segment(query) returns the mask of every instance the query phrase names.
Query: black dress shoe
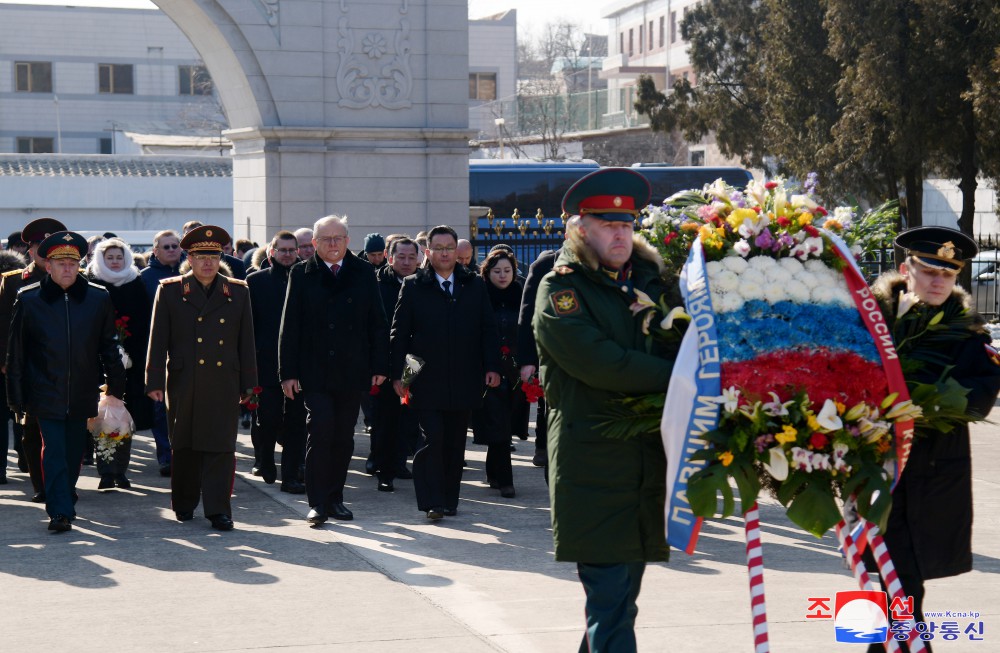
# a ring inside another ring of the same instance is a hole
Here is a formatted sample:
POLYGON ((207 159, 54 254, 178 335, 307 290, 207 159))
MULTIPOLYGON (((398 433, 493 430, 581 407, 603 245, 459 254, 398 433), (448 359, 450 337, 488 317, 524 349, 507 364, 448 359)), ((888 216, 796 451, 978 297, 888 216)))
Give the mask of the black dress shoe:
POLYGON ((120 474, 115 477, 115 484, 118 488, 123 489, 129 489, 133 486, 130 481, 124 474, 120 474))
POLYGON ((443 516, 456 516, 457 514, 457 508, 447 508, 442 511, 443 516))
POLYGON ((48 526, 48 530, 59 532, 63 532, 71 530, 72 526, 69 519, 63 515, 56 515, 51 518, 48 526))
POLYGON ((514 498, 516 495, 515 488, 512 486, 502 486, 500 490, 501 497, 506 498, 514 498))
POLYGON ((263 476, 262 475, 262 471, 260 467, 254 466, 251 470, 251 475, 257 477, 263 476))
POLYGON ((46 496, 44 492, 35 492, 32 497, 31 501, 35 503, 44 503, 46 500, 46 496))
POLYGON ((5 473, 2 475, 0 475, 0 485, 7 484, 8 480, 6 475, 5 473))
POLYGON ((175 514, 177 520, 181 522, 189 521, 193 519, 194 515, 193 511, 176 511, 175 514))
POLYGON ((166 464, 164 465, 160 465, 159 470, 159 475, 162 477, 171 477, 171 464, 166 464))
POLYGON ((233 530, 234 526, 233 520, 227 514, 217 514, 209 517, 213 529, 221 531, 228 531, 233 530))
POLYGON ((413 474, 404 464, 396 471, 395 476, 396 478, 401 479, 408 480, 413 478, 413 474))
POLYGON ((325 511, 315 508, 311 508, 306 518, 309 523, 316 525, 321 524, 325 522, 327 518, 325 511))
POLYGON ((529 438, 527 433, 520 433, 516 435, 520 440, 525 441, 529 438))
POLYGON ((442 519, 445 514, 445 510, 440 508, 432 508, 426 512, 427 518, 431 520, 436 521, 442 519))
POLYGON ((353 513, 342 503, 333 503, 328 510, 329 515, 335 519, 339 520, 348 521, 353 519, 353 513))
POLYGON ((487 475, 486 481, 488 485, 491 489, 497 489, 500 487, 498 481, 488 476, 487 475))
POLYGON ((392 481, 379 481, 377 486, 377 490, 381 492, 394 492, 394 487, 392 481))
POLYGON ((276 469, 262 471, 260 475, 264 482, 269 485, 275 483, 277 478, 277 473, 276 469))
POLYGON ((283 481, 280 486, 280 491, 292 494, 305 494, 305 485, 297 481, 283 481))
POLYGON ((374 475, 377 470, 376 462, 372 459, 367 459, 365 465, 365 473, 369 475, 374 475))
POLYGON ((115 487, 115 480, 114 475, 106 474, 102 475, 97 489, 101 490, 110 489, 115 487))

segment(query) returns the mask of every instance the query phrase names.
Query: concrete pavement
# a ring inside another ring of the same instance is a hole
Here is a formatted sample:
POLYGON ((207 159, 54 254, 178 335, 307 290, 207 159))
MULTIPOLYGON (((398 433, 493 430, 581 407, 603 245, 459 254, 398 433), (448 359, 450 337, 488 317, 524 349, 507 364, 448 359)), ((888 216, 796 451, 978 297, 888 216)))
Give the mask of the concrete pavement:
MULTIPOLYGON (((47 532, 44 507, 30 503, 30 483, 9 458, 8 485, 0 486, 0 651, 250 651, 450 652, 508 651, 514 653, 576 651, 582 634, 583 596, 573 565, 553 561, 547 494, 541 471, 530 464, 533 442, 515 444, 515 499, 504 499, 484 485, 485 448, 470 444, 458 516, 430 524, 416 508, 411 481, 396 481, 396 493, 377 493, 375 480, 363 473, 369 438, 359 431, 345 499, 356 520, 310 527, 303 519, 309 509, 303 497, 284 494, 249 474, 253 458, 248 434, 241 433, 233 503, 236 531, 213 532, 205 518, 178 524, 169 508, 168 480, 158 476, 149 434, 138 435, 133 451, 132 490, 98 493, 95 468, 84 468, 75 530, 61 535, 47 532)), ((648 566, 644 581, 637 627, 641 652, 753 651, 741 520, 729 519, 706 522, 695 556, 674 552, 670 564, 648 566)), ((807 598, 858 588, 840 560, 832 534, 820 540, 796 530, 773 500, 761 505, 768 615, 773 652, 865 651, 861 646, 835 643, 832 621, 806 619, 807 598)), ((975 509, 974 572, 929 583, 925 610, 976 610, 985 626, 984 642, 934 640, 935 651, 996 651, 1000 640, 1000 426, 979 424, 973 428, 975 509)))

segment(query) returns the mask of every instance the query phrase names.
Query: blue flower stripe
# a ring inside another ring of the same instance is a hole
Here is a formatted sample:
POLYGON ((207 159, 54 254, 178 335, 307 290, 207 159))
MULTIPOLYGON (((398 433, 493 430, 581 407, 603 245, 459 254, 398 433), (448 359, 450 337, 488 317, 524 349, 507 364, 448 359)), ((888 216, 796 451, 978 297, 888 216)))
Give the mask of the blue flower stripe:
POLYGON ((826 348, 832 351, 852 352, 873 363, 880 362, 877 350, 856 309, 835 305, 800 305, 786 300, 770 306, 766 301, 754 300, 747 303, 739 310, 724 314, 716 314, 716 324, 722 362, 739 362, 781 350, 826 348))

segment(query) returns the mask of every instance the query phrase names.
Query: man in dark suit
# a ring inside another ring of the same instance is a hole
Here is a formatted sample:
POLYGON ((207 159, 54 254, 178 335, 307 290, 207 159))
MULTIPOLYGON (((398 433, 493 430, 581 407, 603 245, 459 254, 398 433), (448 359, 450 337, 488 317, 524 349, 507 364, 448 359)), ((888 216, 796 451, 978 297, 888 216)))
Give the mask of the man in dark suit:
POLYGON ((215 529, 225 531, 233 529, 231 498, 235 470, 236 426, 241 398, 246 398, 257 384, 253 326, 249 292, 245 282, 219 274, 222 246, 231 240, 229 234, 220 227, 207 225, 189 231, 181 242, 193 270, 181 276, 163 279, 155 296, 146 371, 146 392, 155 401, 166 401, 169 433, 172 450, 171 496, 173 509, 179 522, 192 520, 199 501, 203 501, 205 515, 215 529))
MULTIPOLYGON (((393 491, 394 478, 411 478, 405 466, 406 454, 410 439, 407 432, 411 424, 411 415, 394 392, 379 392, 375 399, 375 422, 372 434, 372 460, 377 472, 379 491, 393 491)), ((388 264, 376 272, 385 315, 391 320, 403 281, 407 277, 415 273, 419 260, 419 254, 416 243, 406 237, 393 240, 389 251, 388 264)))
MULTIPOLYGON (((7 272, 0 279, 0 360, 6 360, 10 325, 13 314, 13 309, 18 292, 23 287, 39 282, 46 277, 45 259, 38 252, 39 244, 53 233, 65 231, 65 226, 60 222, 52 218, 39 218, 27 224, 21 232, 21 240, 28 244, 28 257, 30 262, 26 268, 7 272)), ((38 503, 46 501, 42 467, 42 439, 37 420, 35 416, 28 414, 23 417, 23 425, 15 422, 14 438, 21 437, 23 458, 33 487, 32 501, 38 503)))
POLYGON ((431 265, 404 280, 393 319, 391 335, 391 372, 394 389, 400 397, 407 395, 410 407, 418 412, 418 418, 426 443, 414 456, 413 471, 418 508, 433 520, 456 514, 470 411, 481 406, 484 386, 499 386, 499 338, 492 308, 484 281, 464 266, 456 264, 457 234, 451 227, 441 225, 430 230, 425 254, 431 265), (410 387, 404 388, 402 380, 407 353, 421 359, 424 365, 410 387))
POLYGON ((259 382, 262 389, 251 434, 255 455, 255 466, 265 483, 272 484, 276 481, 275 446, 279 439, 282 444, 281 491, 296 494, 303 494, 306 488, 298 479, 298 469, 304 458, 305 436, 305 407, 300 395, 289 401, 283 394, 278 373, 278 344, 282 313, 290 270, 297 261, 297 242, 292 232, 280 231, 268 246, 270 266, 247 276, 252 305, 259 382))
POLYGON ((329 516, 342 520, 353 520, 353 514, 344 504, 343 490, 354 446, 353 435, 361 400, 373 386, 383 384, 388 370, 388 329, 373 267, 350 252, 346 219, 336 216, 326 216, 313 225, 315 253, 312 258, 294 267, 290 275, 279 337, 279 374, 285 396, 292 400, 301 391, 308 414, 305 465, 306 492, 311 509, 306 520, 313 524, 322 524, 329 516))

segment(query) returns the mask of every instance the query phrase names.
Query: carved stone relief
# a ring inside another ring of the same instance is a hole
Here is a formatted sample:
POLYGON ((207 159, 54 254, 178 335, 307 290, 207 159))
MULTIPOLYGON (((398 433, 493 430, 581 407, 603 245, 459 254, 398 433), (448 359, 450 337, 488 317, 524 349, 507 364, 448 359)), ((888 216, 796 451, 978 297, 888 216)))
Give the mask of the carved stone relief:
POLYGON ((381 107, 392 110, 410 108, 412 104, 413 77, 410 65, 410 23, 408 17, 408 0, 400 1, 398 27, 381 30, 362 31, 352 27, 347 0, 340 0, 341 17, 338 22, 338 51, 340 55, 336 81, 340 97, 339 106, 354 109, 381 107))

